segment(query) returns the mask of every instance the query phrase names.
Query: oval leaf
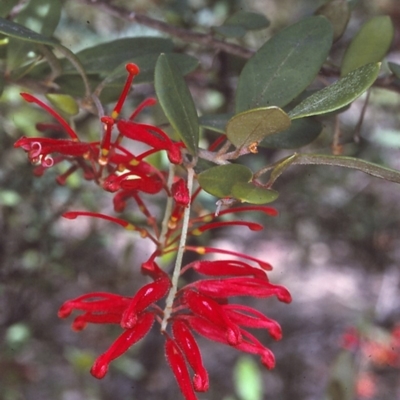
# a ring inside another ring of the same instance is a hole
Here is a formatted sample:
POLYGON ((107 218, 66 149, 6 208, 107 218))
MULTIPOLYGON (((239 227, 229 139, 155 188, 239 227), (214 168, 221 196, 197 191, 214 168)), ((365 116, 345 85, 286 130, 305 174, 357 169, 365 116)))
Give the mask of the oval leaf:
MULTIPOLYGON (((135 77, 134 83, 153 82, 154 78, 155 65, 160 54, 158 53, 149 53, 124 62, 110 73, 105 80, 105 86, 109 86, 110 84, 117 85, 121 89, 126 79, 126 64, 129 62, 133 62, 139 67, 140 71, 139 75, 135 77)), ((200 62, 195 58, 186 54, 168 53, 168 57, 175 62, 175 63, 179 68, 182 75, 186 75, 196 69, 200 62)))
POLYGON ((278 107, 266 107, 243 112, 234 116, 228 123, 226 127, 226 133, 229 140, 237 147, 246 147, 254 143, 258 144, 263 139, 267 136, 287 129, 290 125, 291 121, 287 114, 283 110, 278 107))
POLYGON ((78 114, 79 110, 79 107, 77 103, 73 97, 69 95, 65 94, 46 94, 46 98, 57 108, 61 111, 71 116, 78 114))
POLYGON ((263 29, 268 27, 270 23, 264 15, 252 12, 239 11, 228 18, 224 23, 224 24, 218 27, 214 27, 213 30, 222 35, 229 37, 241 37, 245 35, 249 30, 256 30, 263 29))
POLYGON ((326 17, 331 23, 333 27, 333 35, 334 41, 338 40, 343 34, 346 28, 350 18, 350 9, 349 4, 347 0, 332 0, 317 9, 316 15, 321 15, 326 17))
POLYGON ((373 18, 364 24, 352 41, 346 51, 341 66, 341 76, 344 76, 350 72, 366 64, 379 62, 384 58, 391 45, 394 35, 394 28, 390 17, 386 16, 379 16, 373 18))
POLYGON ((292 110, 288 114, 292 119, 301 118, 314 115, 325 114, 341 108, 352 102, 370 87, 374 82, 378 75, 380 67, 380 63, 368 64, 351 72, 333 84, 315 93, 307 98, 299 104, 292 110))
POLYGON ((177 132, 189 151, 194 155, 197 153, 199 137, 199 124, 196 109, 192 97, 178 66, 174 62, 167 54, 161 54, 157 61, 155 69, 155 90, 161 106, 168 120, 177 132))
MULTIPOLYGON (((124 38, 101 44, 82 50, 76 54, 85 69, 86 73, 98 73, 109 74, 120 65, 143 55, 151 53, 159 53, 172 51, 173 46, 172 42, 168 39, 153 37, 137 37, 133 38, 124 38)), ((77 73, 72 65, 67 60, 63 66, 65 72, 77 73)))
POLYGON ((262 46, 252 58, 248 60, 240 75, 236 96, 236 113, 250 109, 275 105, 281 107, 285 106, 297 96, 313 81, 329 52, 332 42, 333 31, 331 25, 325 17, 310 17, 281 31, 262 46))
POLYGON ((255 204, 264 204, 272 202, 278 198, 278 193, 274 190, 256 186, 250 182, 238 182, 232 187, 231 196, 232 197, 244 202, 255 204))
POLYGON ((294 149, 302 147, 314 141, 322 131, 323 125, 314 119, 310 118, 302 118, 304 119, 293 120, 291 126, 286 130, 269 136, 263 139, 259 146, 270 148, 285 149, 294 149))
POLYGON ((226 37, 237 38, 243 37, 247 32, 247 30, 241 26, 239 25, 233 25, 229 24, 227 25, 223 25, 218 27, 214 27, 213 30, 221 35, 226 37))
POLYGON ((198 175, 198 181, 203 190, 217 197, 223 198, 228 197, 232 197, 232 189, 238 182, 246 183, 250 181, 253 175, 251 170, 245 166, 238 164, 227 164, 225 165, 215 166, 203 172, 198 175))
POLYGON ((5 18, 0 18, 0 33, 4 34, 4 35, 16 38, 27 41, 53 46, 57 46, 58 44, 56 40, 52 38, 46 37, 46 36, 33 31, 30 29, 24 26, 8 20, 4 19, 5 18))
POLYGON ((224 25, 237 25, 241 26, 247 30, 257 30, 267 28, 271 22, 262 14, 252 12, 242 11, 238 11, 229 17, 224 23, 224 25))

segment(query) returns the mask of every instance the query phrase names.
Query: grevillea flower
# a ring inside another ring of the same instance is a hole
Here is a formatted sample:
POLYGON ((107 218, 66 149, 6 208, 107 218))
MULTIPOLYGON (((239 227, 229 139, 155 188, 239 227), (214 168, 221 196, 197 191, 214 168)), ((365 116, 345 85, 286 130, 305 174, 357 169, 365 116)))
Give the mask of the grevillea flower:
MULTIPOLYGON (((128 79, 112 113, 99 118, 104 128, 101 140, 87 143, 80 140, 79 136, 57 112, 30 94, 21 94, 26 101, 35 103, 54 117, 58 124, 43 124, 37 128, 41 131, 62 131, 68 136, 64 139, 40 138, 21 138, 14 144, 27 152, 29 160, 37 165, 35 174, 42 175, 45 170, 60 162, 69 162, 69 168, 56 179, 62 185, 73 172, 81 170, 85 179, 92 180, 105 191, 113 194, 114 209, 119 212, 124 210, 129 200, 133 200, 145 219, 143 223, 132 222, 105 214, 86 211, 72 211, 64 213, 62 217, 73 220, 82 217, 97 218, 110 222, 150 240, 155 250, 141 268, 141 272, 153 281, 144 285, 134 294, 125 295, 103 292, 89 293, 67 301, 59 308, 58 316, 64 319, 77 312, 71 327, 76 331, 82 331, 90 324, 113 324, 119 326, 121 332, 106 351, 97 358, 91 369, 92 376, 101 379, 106 375, 111 362, 126 352, 149 332, 154 323, 159 323, 165 340, 165 355, 184 397, 188 400, 196 400, 196 392, 206 392, 209 387, 209 380, 196 339, 197 334, 247 353, 258 355, 263 365, 270 369, 275 365, 274 354, 249 331, 253 329, 263 329, 275 340, 281 340, 282 330, 278 323, 251 307, 231 303, 233 297, 248 296, 261 298, 274 297, 287 304, 292 300, 287 288, 269 282, 267 272, 273 268, 267 262, 243 253, 211 247, 186 245, 185 236, 194 237, 214 229, 226 229, 230 227, 260 231, 264 227, 256 222, 234 219, 233 214, 251 211, 274 217, 278 212, 271 207, 259 206, 234 207, 220 211, 218 217, 213 213, 190 216, 190 209, 201 188, 191 195, 191 179, 176 175, 176 167, 170 169, 169 175, 145 159, 158 151, 165 151, 171 164, 183 164, 182 143, 172 141, 163 130, 153 125, 138 123, 134 120, 141 110, 156 103, 153 98, 143 101, 126 121, 119 116, 133 80, 140 71, 135 64, 127 64, 128 79), (146 197, 163 194, 166 198, 166 214, 160 224, 146 202, 146 197), (199 256, 210 254, 229 256, 234 259, 210 260, 198 260, 180 268, 183 251, 196 252, 199 256), (171 277, 155 263, 157 258, 178 251, 174 273, 171 277), (122 144, 123 140, 144 143, 149 148, 138 154, 122 144), (188 271, 198 273, 201 278, 181 286, 178 281, 188 271)), ((218 138, 214 148, 223 142, 218 138)))

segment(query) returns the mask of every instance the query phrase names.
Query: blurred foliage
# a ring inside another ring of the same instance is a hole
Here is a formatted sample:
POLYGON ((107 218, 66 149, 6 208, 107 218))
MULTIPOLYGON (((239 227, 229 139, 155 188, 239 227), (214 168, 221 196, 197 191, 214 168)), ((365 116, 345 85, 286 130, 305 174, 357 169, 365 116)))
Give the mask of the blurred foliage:
MULTIPOLYGON (((84 94, 83 80, 69 62, 54 60, 43 47, 53 45, 57 57, 64 53, 60 45, 79 55, 88 73, 88 85, 93 91, 103 82, 102 101, 112 103, 121 87, 124 71, 119 65, 128 61, 143 62, 143 74, 129 101, 132 108, 155 91, 151 83, 159 51, 169 53, 185 75, 204 130, 204 141, 215 138, 235 112, 248 110, 257 91, 272 88, 249 85, 252 64, 243 69, 246 59, 198 43, 184 41, 153 28, 121 19, 84 0, 30 0, 24 8, 22 1, 2 0, 0 16, 24 25, 38 33, 29 41, 0 37, 0 87, 3 92, 0 102, 0 223, 3 234, 0 248, 0 400, 41 399, 177 399, 178 393, 164 359, 161 336, 154 333, 123 357, 104 381, 97 382, 87 373, 93 358, 107 347, 115 331, 92 328, 79 335, 71 332, 65 322, 57 319, 57 309, 64 300, 88 291, 114 291, 129 295, 139 288, 144 279, 137 271, 148 250, 137 245, 134 237, 121 236, 113 227, 99 222, 71 223, 58 219, 62 212, 72 209, 100 210, 109 205, 111 198, 76 176, 69 178, 65 187, 54 185, 56 175, 64 170, 62 165, 37 179, 23 153, 12 148, 18 137, 36 135, 35 123, 52 121, 48 114, 22 101, 18 92, 27 90, 40 94, 61 92, 75 97, 84 94), (235 105, 235 89, 238 83, 244 97, 235 105), (54 31, 54 43, 43 42, 40 35, 51 36, 54 31), (120 49, 117 57, 107 49, 120 49)), ((277 181, 274 187, 280 194, 276 206, 280 212, 279 218, 268 220, 268 228, 262 237, 238 235, 229 239, 233 244, 265 257, 276 265, 276 279, 294 291, 294 303, 284 309, 275 305, 267 312, 273 317, 278 315, 284 331, 283 342, 271 345, 278 361, 274 372, 258 370, 252 376, 263 389, 263 399, 320 399, 329 394, 334 400, 351 373, 342 375, 344 368, 352 368, 353 362, 339 353, 338 339, 346 325, 353 324, 362 314, 387 329, 400 319, 400 237, 399 233, 400 211, 398 186, 354 171, 324 166, 291 166, 277 181)), ((261 49, 265 42, 283 29, 294 24, 316 12, 337 20, 334 43, 323 80, 314 84, 316 90, 333 82, 330 75, 336 66, 344 74, 356 66, 346 49, 365 47, 363 36, 374 39, 373 50, 378 62, 387 53, 381 74, 393 72, 392 91, 376 88, 371 90, 366 114, 361 118, 365 96, 339 114, 295 121, 284 134, 266 136, 256 158, 246 155, 242 160, 254 171, 290 155, 289 149, 301 147, 306 152, 335 151, 399 169, 400 106, 399 89, 399 37, 400 15, 397 0, 339 1, 343 19, 334 15, 325 1, 305 0, 197 0, 141 1, 120 0, 106 2, 111 5, 160 19, 173 26, 206 33, 214 32, 216 38, 253 49, 261 49), (376 29, 391 30, 382 14, 390 17, 394 27, 394 38, 391 46, 376 34, 376 29), (244 11, 258 13, 256 31, 244 11), (338 25, 347 17, 348 7, 352 12, 346 31, 338 25), (382 29, 371 22, 384 20, 382 29)), ((256 399, 258 394, 246 394, 245 378, 254 368, 252 362, 232 351, 204 342, 205 363, 210 372, 211 388, 206 398, 256 399), (233 370, 238 374, 233 385, 233 370)), ((77 131, 94 141, 99 137, 100 125, 79 99, 81 110, 72 120, 77 131)), ((287 86, 288 98, 276 105, 284 107, 293 100, 296 105, 304 99, 295 99, 310 83, 304 75, 309 69, 296 58, 286 66, 304 71, 293 78, 301 87, 287 86)), ((399 382, 389 370, 379 370, 387 386, 375 399, 390 400, 400 396, 399 382)), ((143 113, 143 119, 165 124, 165 116, 160 107, 143 113)), ((316 47, 304 46, 310 56, 324 61, 328 50, 321 43, 316 47)), ((204 194, 204 201, 210 210, 214 209, 214 199, 204 194)), ((212 240, 226 240, 222 232, 212 240)), ((266 64, 262 50, 257 59, 266 64)), ((347 390, 346 398, 352 398, 352 392, 347 390)))

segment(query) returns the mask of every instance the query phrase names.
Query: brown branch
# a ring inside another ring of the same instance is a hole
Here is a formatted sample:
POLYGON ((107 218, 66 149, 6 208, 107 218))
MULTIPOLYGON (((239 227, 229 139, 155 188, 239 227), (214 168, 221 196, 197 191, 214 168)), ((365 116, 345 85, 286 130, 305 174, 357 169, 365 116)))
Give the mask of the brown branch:
POLYGON ((207 46, 216 50, 225 52, 239 57, 249 59, 254 53, 254 51, 238 45, 217 39, 211 33, 201 33, 170 25, 162 21, 149 17, 146 15, 127 10, 123 8, 108 4, 106 0, 77 0, 88 5, 94 6, 108 14, 124 20, 137 23, 154 29, 158 31, 166 33, 183 41, 189 43, 195 43, 207 46))

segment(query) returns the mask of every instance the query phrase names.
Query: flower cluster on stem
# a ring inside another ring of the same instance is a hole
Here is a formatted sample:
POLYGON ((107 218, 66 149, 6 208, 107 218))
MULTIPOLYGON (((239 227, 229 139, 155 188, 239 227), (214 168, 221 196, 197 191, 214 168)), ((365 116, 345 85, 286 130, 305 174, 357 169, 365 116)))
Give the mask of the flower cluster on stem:
POLYGON ((41 124, 37 128, 44 132, 57 130, 65 132, 65 140, 42 137, 20 139, 14 144, 27 152, 29 160, 36 165, 35 173, 40 176, 48 169, 62 162, 69 162, 69 167, 57 179, 58 184, 64 184, 70 175, 81 169, 84 179, 93 181, 103 189, 113 194, 114 211, 122 212, 130 202, 136 204, 138 212, 143 214, 147 223, 139 226, 115 216, 85 211, 69 211, 62 216, 69 219, 85 217, 103 219, 137 233, 152 242, 154 250, 148 260, 141 265, 141 272, 152 280, 131 296, 102 292, 89 293, 66 301, 59 309, 58 316, 63 319, 78 311, 71 326, 76 331, 82 331, 89 324, 115 324, 120 326, 121 333, 104 353, 97 358, 91 369, 92 376, 100 379, 105 376, 112 361, 123 354, 146 335, 154 324, 158 324, 161 333, 165 338, 165 355, 185 399, 196 399, 196 392, 208 391, 209 380, 195 336, 197 334, 247 353, 258 355, 263 365, 269 369, 275 366, 274 354, 251 333, 251 329, 265 329, 274 340, 281 340, 282 334, 279 324, 251 307, 231 303, 231 297, 250 296, 260 298, 275 297, 282 302, 289 303, 292 297, 286 288, 269 282, 267 273, 272 267, 268 263, 246 254, 218 248, 188 245, 187 238, 200 235, 210 230, 235 226, 256 231, 263 229, 263 225, 245 220, 225 219, 239 213, 251 211, 273 216, 277 214, 274 208, 263 206, 239 206, 222 210, 217 217, 214 213, 200 214, 193 211, 199 192, 193 167, 185 158, 184 143, 174 141, 159 127, 134 121, 142 109, 156 104, 154 99, 145 100, 127 119, 120 119, 119 115, 134 78, 140 71, 135 64, 127 64, 128 78, 118 102, 109 116, 102 116, 103 134, 100 141, 85 143, 58 113, 33 95, 22 93, 24 100, 37 104, 55 118, 56 124, 41 124), (159 222, 148 207, 150 196, 156 194, 165 198, 164 217, 159 222), (166 151, 169 164, 167 172, 149 163, 148 157, 158 151, 166 151), (157 259, 168 253, 175 253, 175 265, 171 275, 159 267, 157 259), (184 252, 190 251, 200 255, 213 254, 227 258, 217 259, 200 259, 182 266, 184 252), (124 141, 140 142, 149 148, 135 155, 123 145, 124 141), (180 278, 190 270, 196 272, 199 278, 182 286, 180 278))

